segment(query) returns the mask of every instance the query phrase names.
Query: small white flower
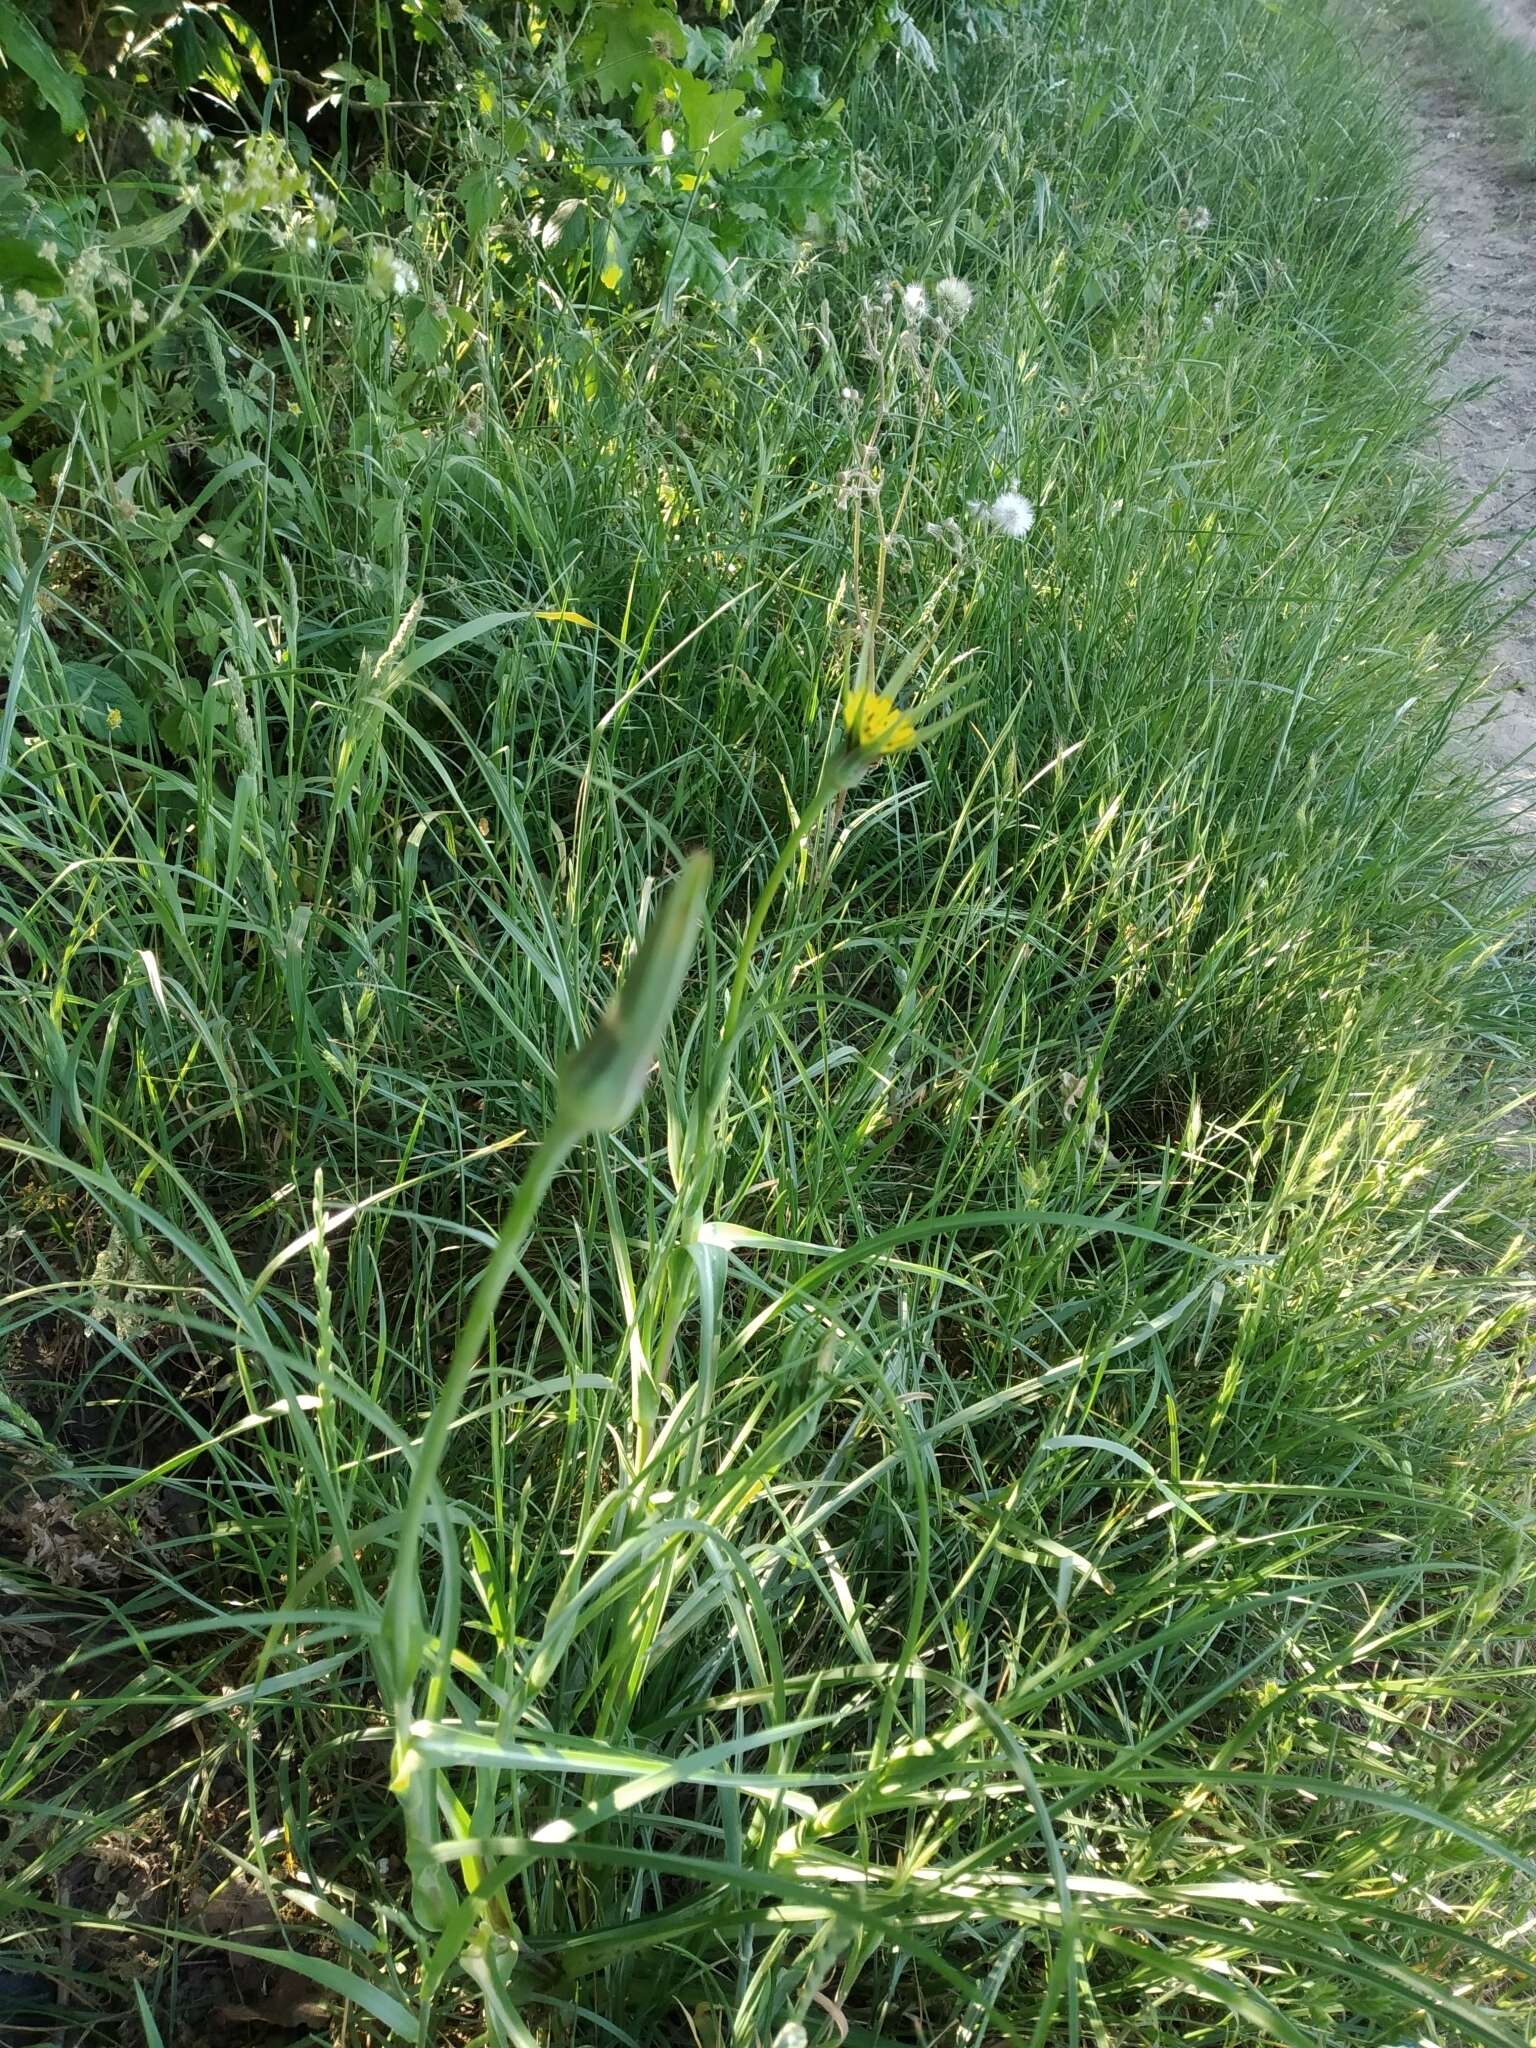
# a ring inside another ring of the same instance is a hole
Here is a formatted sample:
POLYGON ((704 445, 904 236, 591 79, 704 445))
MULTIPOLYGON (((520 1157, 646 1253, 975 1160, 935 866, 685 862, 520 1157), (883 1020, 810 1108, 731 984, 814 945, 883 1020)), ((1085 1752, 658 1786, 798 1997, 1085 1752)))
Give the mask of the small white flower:
POLYGON ((991 502, 971 500, 968 509, 977 517, 1008 537, 1021 540, 1027 537, 1035 523, 1036 511, 1032 502, 1021 494, 1016 480, 1009 489, 1000 493, 991 502))
POLYGON ((974 295, 970 285, 959 277, 949 276, 939 280, 934 290, 939 315, 946 324, 952 327, 960 325, 972 308, 974 295))
POLYGON ((1206 232, 1212 224, 1212 217, 1208 209, 1203 205, 1194 210, 1190 220, 1190 227, 1192 232, 1199 234, 1206 232))
POLYGON ((419 280, 415 271, 405 260, 393 252, 383 248, 375 250, 370 260, 369 283, 375 294, 382 297, 404 297, 419 290, 419 280))
POLYGON ((929 300, 925 286, 919 282, 910 282, 901 289, 901 300, 904 313, 909 321, 915 324, 929 316, 929 300))

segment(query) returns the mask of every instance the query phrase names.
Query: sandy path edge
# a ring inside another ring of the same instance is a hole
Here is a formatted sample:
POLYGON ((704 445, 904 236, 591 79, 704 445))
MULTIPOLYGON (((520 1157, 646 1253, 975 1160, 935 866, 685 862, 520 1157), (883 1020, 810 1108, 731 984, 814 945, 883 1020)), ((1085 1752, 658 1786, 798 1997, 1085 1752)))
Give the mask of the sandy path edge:
MULTIPOLYGON (((1439 376, 1441 393, 1472 392, 1445 421, 1439 449, 1475 509, 1464 557, 1471 573, 1492 575, 1513 607, 1536 586, 1536 298, 1536 183, 1512 166, 1487 118, 1453 82, 1431 38, 1373 11, 1370 38, 1386 75, 1397 87, 1410 130, 1432 309, 1460 339, 1439 376)), ((1501 811, 1522 831, 1536 839, 1536 604, 1524 604, 1500 635, 1488 714, 1472 739, 1477 757, 1485 764, 1501 811)), ((1536 0, 1483 0, 1504 32, 1536 48, 1536 0)))

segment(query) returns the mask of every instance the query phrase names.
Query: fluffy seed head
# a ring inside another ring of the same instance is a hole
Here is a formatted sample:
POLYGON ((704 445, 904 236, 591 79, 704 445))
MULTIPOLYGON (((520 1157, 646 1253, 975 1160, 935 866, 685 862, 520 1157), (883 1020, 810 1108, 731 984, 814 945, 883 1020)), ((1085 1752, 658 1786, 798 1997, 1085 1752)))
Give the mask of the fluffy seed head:
POLYGON ((1021 540, 1027 537, 1035 523, 1036 511, 1032 502, 1021 494, 1016 481, 1011 488, 1000 493, 991 501, 971 501, 969 508, 974 515, 1008 537, 1021 540))
POLYGON ((933 291, 940 317, 950 326, 958 326, 966 317, 972 308, 974 295, 970 285, 959 277, 950 276, 939 280, 933 291))

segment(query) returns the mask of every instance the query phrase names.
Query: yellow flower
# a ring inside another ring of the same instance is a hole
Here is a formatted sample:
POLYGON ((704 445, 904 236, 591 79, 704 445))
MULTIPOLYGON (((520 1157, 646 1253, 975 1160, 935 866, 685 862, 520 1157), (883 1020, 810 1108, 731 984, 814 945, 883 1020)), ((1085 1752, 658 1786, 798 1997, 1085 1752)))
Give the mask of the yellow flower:
POLYGON ((852 743, 862 751, 885 755, 903 751, 914 745, 918 737, 917 729, 910 717, 898 707, 894 699, 870 688, 861 687, 848 690, 843 701, 843 723, 852 743))

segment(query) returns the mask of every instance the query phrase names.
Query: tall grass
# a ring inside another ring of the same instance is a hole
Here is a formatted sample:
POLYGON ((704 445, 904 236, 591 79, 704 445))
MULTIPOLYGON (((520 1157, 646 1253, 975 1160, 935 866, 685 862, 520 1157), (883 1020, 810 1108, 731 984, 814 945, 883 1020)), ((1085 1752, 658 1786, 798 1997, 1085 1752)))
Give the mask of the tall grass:
POLYGON ((279 1953, 329 2010, 312 2028, 516 2043, 1071 2042, 1519 2042, 1532 2012, 1530 1157, 1521 1133, 1533 1031, 1527 893, 1508 846, 1443 745, 1480 674, 1482 597, 1447 572, 1448 506, 1413 452, 1431 409, 1396 138, 1320 9, 1242 0, 1066 0, 993 20, 957 8, 936 71, 876 68, 854 88, 866 216, 857 243, 757 280, 739 322, 597 318, 551 293, 510 309, 422 198, 411 260, 487 324, 466 354, 413 369, 388 309, 319 279, 297 328, 239 279, 207 295, 208 357, 234 385, 215 519, 125 511, 112 480, 176 436, 175 392, 152 358, 93 387, 52 509, 46 576, 8 582, 20 633, 3 860, 13 1597, 4 1892, 14 1968, 45 1975, 83 2038, 195 2038, 258 1952, 279 1953), (513 1190, 557 1116, 560 1064, 619 984, 663 879, 700 845, 715 859, 710 918, 639 1114, 541 1164, 465 1403, 434 1428, 442 1380, 513 1190), (877 676, 910 657, 959 717, 807 818, 877 586, 877 676), (946 345, 867 344, 862 300, 894 272, 971 279, 978 306, 946 345), (184 720, 135 751, 73 708, 64 663, 110 657, 182 701, 184 720), (1026 541, 989 535, 965 510, 1017 478, 1040 512, 1026 541), (232 1870, 271 1900, 278 1928, 214 1910, 232 1870))

